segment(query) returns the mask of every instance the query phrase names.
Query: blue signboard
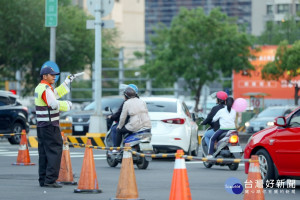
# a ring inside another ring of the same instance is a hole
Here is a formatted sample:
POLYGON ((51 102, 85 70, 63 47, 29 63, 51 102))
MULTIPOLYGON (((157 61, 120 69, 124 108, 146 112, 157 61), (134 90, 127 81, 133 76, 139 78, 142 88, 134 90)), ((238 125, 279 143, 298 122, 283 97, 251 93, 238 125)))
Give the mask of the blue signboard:
MULTIPOLYGON (((47 66, 50 66, 55 72, 60 73, 60 70, 58 66, 55 62, 51 61, 48 61, 44 63, 41 68, 42 69, 47 66)), ((58 80, 60 75, 56 75, 55 80, 55 84, 58 80)))

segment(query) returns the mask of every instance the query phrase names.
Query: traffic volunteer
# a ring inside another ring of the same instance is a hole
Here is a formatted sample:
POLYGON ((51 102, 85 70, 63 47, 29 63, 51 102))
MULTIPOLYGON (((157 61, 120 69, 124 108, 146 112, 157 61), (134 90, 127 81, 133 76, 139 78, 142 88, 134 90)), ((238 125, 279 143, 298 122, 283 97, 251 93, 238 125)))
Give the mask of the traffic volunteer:
POLYGON ((69 75, 64 82, 60 86, 55 89, 51 85, 55 83, 55 76, 60 73, 55 72, 52 68, 47 66, 41 69, 40 73, 41 81, 35 89, 35 104, 36 108, 37 128, 38 145, 39 159, 39 183, 41 187, 49 187, 58 188, 63 187, 56 183, 59 174, 62 152, 63 142, 59 125, 59 115, 60 111, 69 111, 73 104, 69 101, 63 101, 57 100, 69 92, 70 90, 68 86, 73 80, 76 77, 73 75, 69 75))

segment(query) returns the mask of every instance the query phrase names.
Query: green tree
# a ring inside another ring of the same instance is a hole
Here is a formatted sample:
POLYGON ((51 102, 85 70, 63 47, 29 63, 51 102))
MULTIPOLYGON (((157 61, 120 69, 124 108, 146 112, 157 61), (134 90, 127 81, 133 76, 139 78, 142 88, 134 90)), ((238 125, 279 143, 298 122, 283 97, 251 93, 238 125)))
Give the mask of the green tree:
POLYGON ((295 92, 294 98, 295 100, 295 105, 298 105, 298 100, 299 96, 298 94, 299 90, 299 86, 296 82, 292 82, 292 79, 300 75, 300 41, 296 41, 290 48, 286 39, 279 44, 275 57, 275 61, 267 63, 263 68, 262 71, 262 78, 266 80, 279 80, 280 78, 285 80, 289 82, 290 83, 294 84, 295 92))
POLYGON ((253 68, 249 61, 250 53, 249 49, 251 42, 245 33, 239 31, 237 25, 228 17, 217 9, 212 10, 209 15, 206 15, 201 7, 190 10, 184 8, 180 10, 179 14, 172 21, 170 28, 161 25, 156 31, 155 34, 151 39, 152 45, 148 50, 149 56, 146 57, 146 64, 142 67, 148 75, 156 81, 162 84, 166 83, 173 84, 178 78, 183 77, 187 83, 189 89, 194 93, 196 101, 196 105, 198 105, 202 86, 207 83, 218 79, 222 73, 226 74, 230 73, 234 70, 239 71, 253 68))
MULTIPOLYGON (((22 84, 25 86, 22 94, 33 94, 34 88, 39 81, 39 72, 42 65, 45 61, 49 60, 50 42, 50 28, 45 28, 45 1, 35 0, 24 0, 12 1, 0 0, 0 26, 3 27, 0 32, 0 77, 4 77, 14 79, 16 70, 21 70, 23 75, 22 84)), ((94 31, 86 29, 86 20, 90 18, 83 10, 76 6, 72 5, 70 0, 59 0, 58 13, 58 24, 56 34, 56 62, 60 68, 60 71, 69 71, 72 73, 84 70, 87 65, 91 65, 94 59, 94 31)), ((102 38, 103 53, 103 57, 115 57, 117 52, 113 45, 117 34, 116 30, 104 30, 102 38)), ((108 60, 103 62, 103 67, 117 67, 117 61, 108 60)))
POLYGON ((282 21, 278 23, 271 21, 266 22, 265 30, 264 31, 261 35, 257 37, 257 39, 256 43, 262 45, 266 44, 273 45, 278 45, 281 41, 286 40, 287 40, 289 44, 293 44, 295 41, 300 39, 300 31, 299 26, 296 21, 294 17, 287 17, 287 19, 282 21))

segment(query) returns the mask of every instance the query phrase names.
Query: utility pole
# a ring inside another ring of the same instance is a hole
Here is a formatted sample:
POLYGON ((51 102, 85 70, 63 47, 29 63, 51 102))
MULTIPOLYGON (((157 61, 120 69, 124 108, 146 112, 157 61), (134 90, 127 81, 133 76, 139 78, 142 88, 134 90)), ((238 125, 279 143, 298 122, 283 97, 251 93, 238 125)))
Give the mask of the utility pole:
POLYGON ((124 82, 124 48, 121 48, 119 52, 119 95, 122 95, 121 84, 125 83, 124 82))
POLYGON ((88 9, 91 13, 91 14, 95 16, 95 20, 91 20, 87 21, 87 29, 95 29, 95 77, 94 75, 95 81, 95 86, 94 95, 96 106, 95 113, 91 115, 89 127, 89 133, 105 133, 107 130, 105 120, 102 111, 102 107, 101 103, 102 97, 102 45, 101 41, 102 37, 101 32, 102 34, 102 28, 113 28, 115 23, 111 20, 106 21, 102 21, 101 18, 109 14, 113 8, 114 0, 90 0, 86 3, 88 3, 88 9))

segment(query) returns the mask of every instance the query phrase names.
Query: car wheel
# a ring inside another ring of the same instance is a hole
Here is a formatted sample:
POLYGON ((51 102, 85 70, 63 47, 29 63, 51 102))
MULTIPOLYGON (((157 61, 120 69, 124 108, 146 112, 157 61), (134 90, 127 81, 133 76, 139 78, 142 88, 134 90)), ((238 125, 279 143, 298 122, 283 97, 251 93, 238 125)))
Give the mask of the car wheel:
POLYGON ((15 133, 17 134, 13 136, 9 138, 8 137, 8 141, 12 144, 19 144, 21 139, 21 137, 20 133, 22 132, 23 126, 19 123, 15 123, 13 126, 13 133, 15 133))
POLYGON ((116 158, 112 158, 109 154, 108 156, 108 150, 106 153, 106 158, 107 162, 110 167, 116 167, 118 164, 118 162, 116 158))
POLYGON ((264 149, 260 149, 254 154, 258 155, 259 162, 260 166, 260 170, 263 182, 265 184, 267 180, 274 180, 275 176, 274 173, 274 169, 273 162, 268 152, 264 149))
POLYGON ((233 163, 229 165, 228 164, 229 169, 233 171, 237 170, 239 166, 239 163, 233 163))
MULTIPOLYGON (((207 168, 211 168, 213 165, 213 164, 203 161, 203 165, 207 168)), ((203 155, 202 153, 202 157, 205 157, 204 153, 203 155)))

